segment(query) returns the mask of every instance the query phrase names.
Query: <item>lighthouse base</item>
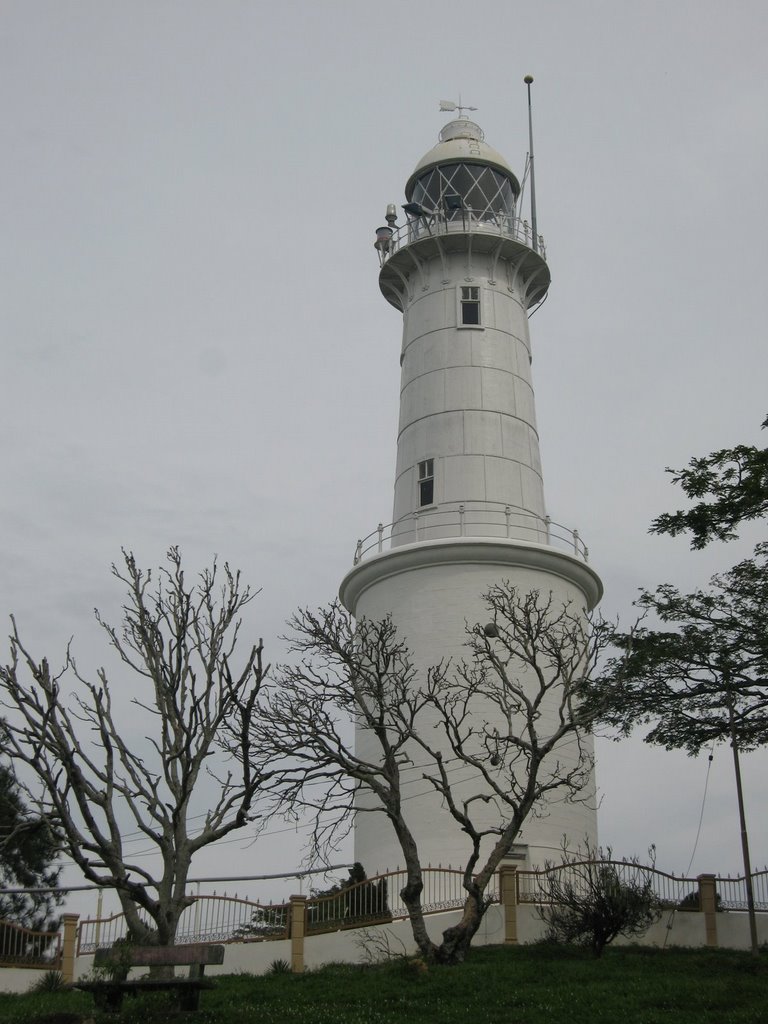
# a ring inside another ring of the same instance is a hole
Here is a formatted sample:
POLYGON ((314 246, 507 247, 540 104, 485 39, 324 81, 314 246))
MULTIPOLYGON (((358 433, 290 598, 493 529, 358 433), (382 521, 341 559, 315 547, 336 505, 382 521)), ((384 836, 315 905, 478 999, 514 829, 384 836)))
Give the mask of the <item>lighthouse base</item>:
MULTIPOLYGON (((467 658, 467 628, 490 618, 483 596, 493 584, 510 583, 522 595, 537 591, 558 609, 568 605, 572 614, 586 614, 602 597, 602 584, 596 573, 582 560, 546 545, 510 540, 465 537, 430 541, 397 547, 360 563, 341 581, 340 598, 347 610, 358 619, 380 620, 390 614, 400 635, 410 648, 418 679, 426 679, 427 668, 442 662, 457 663, 467 658)), ((414 746, 410 764, 403 771, 402 804, 406 820, 417 841, 422 866, 464 867, 471 850, 468 838, 424 777, 430 766, 428 755, 414 746)), ((566 802, 559 795, 528 818, 515 841, 518 861, 524 851, 524 866, 535 866, 556 858, 566 836, 571 848, 598 844, 594 772, 577 800, 566 802)), ((392 825, 367 794, 362 797, 355 818, 355 857, 370 876, 402 866, 402 855, 392 825)), ((576 765, 580 757, 592 757, 592 738, 586 735, 563 743, 556 755, 563 772, 576 765)), ((450 778, 462 800, 478 791, 478 771, 453 759, 450 778)), ((503 821, 508 811, 492 802, 474 801, 473 814, 485 827, 503 821)), ((375 757, 375 743, 368 732, 357 731, 357 755, 375 757)), ((419 727, 431 742, 440 743, 440 729, 425 711, 419 727)), ((492 709, 479 705, 471 711, 493 728, 492 709)), ((489 836, 486 841, 488 853, 495 839, 489 836)))

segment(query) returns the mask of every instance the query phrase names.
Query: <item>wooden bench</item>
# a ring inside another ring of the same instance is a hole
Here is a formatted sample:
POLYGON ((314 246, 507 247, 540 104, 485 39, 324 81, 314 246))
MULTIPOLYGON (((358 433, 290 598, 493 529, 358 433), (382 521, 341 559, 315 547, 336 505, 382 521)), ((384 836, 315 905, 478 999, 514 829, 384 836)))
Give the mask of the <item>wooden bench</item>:
POLYGON ((75 987, 93 994, 96 1006, 102 1010, 119 1012, 125 994, 167 990, 176 992, 180 1010, 193 1011, 198 1010, 200 990, 214 988, 214 981, 204 977, 205 966, 223 964, 225 950, 223 945, 192 944, 177 946, 140 946, 122 945, 116 949, 97 949, 94 959, 95 969, 113 967, 114 977, 75 983, 75 987), (132 967, 172 967, 190 966, 189 977, 145 977, 130 980, 126 976, 132 967))

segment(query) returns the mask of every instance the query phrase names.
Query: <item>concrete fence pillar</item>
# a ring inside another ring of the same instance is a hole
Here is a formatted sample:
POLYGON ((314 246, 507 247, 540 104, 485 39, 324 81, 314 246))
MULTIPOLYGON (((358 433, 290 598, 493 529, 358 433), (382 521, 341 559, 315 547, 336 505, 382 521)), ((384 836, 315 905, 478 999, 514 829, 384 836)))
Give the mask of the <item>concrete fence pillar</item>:
POLYGON ((501 902, 504 909, 504 940, 506 944, 518 944, 517 923, 517 867, 513 865, 503 865, 500 869, 500 886, 501 902))
POLYGON ((306 910, 307 897, 303 895, 291 895, 290 900, 290 911, 289 934, 291 941, 291 968, 293 973, 302 973, 304 969, 304 949, 307 917, 306 910))
POLYGON ((704 914, 706 942, 707 947, 718 947, 717 930, 716 903, 716 876, 712 874, 699 874, 697 878, 700 910, 704 914))
POLYGON ((63 936, 62 945, 61 972, 64 982, 70 984, 74 982, 75 962, 76 958, 78 914, 72 913, 64 913, 62 917, 63 936))

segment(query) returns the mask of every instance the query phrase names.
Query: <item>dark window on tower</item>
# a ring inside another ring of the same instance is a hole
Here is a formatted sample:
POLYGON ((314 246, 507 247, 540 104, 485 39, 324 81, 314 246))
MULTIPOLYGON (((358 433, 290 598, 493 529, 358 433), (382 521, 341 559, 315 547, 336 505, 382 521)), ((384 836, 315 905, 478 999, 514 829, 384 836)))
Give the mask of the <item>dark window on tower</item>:
POLYGON ((480 325, 480 302, 479 287, 475 286, 461 286, 460 311, 460 321, 462 325, 480 325))
POLYGON ((434 459, 428 459, 418 463, 419 504, 421 506, 429 505, 433 504, 434 498, 434 459))

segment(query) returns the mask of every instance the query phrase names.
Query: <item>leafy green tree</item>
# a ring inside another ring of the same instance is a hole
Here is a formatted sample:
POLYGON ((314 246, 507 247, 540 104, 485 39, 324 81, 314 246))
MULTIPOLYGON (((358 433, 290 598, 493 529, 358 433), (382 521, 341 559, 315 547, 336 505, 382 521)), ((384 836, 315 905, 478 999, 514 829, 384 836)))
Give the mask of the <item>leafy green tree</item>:
POLYGON ((694 755, 712 743, 737 739, 740 751, 751 750, 768 742, 768 542, 757 546, 754 558, 743 561, 725 573, 712 576, 709 588, 684 595, 667 583, 652 592, 644 591, 636 604, 647 613, 651 613, 673 629, 656 629, 640 624, 628 633, 615 632, 612 640, 622 653, 609 660, 602 675, 588 686, 588 706, 591 714, 627 735, 640 724, 651 724, 646 741, 669 749, 680 748, 694 755))
POLYGON ((48 923, 56 907, 64 897, 60 892, 11 893, 6 890, 20 888, 56 889, 61 868, 56 864, 59 852, 59 840, 46 819, 31 813, 24 802, 22 791, 10 766, 0 764, 0 889, 0 921, 12 922, 34 930, 42 930, 48 923))
POLYGON ((639 724, 651 724, 645 742, 684 750, 693 756, 712 743, 729 742, 733 755, 752 949, 757 953, 757 936, 749 850, 741 780, 740 753, 768 743, 768 543, 758 544, 753 558, 741 562, 727 572, 713 576, 708 589, 686 594, 667 584, 643 593, 636 604, 674 629, 653 629, 640 624, 628 633, 614 633, 613 641, 622 653, 609 660, 602 676, 588 684, 585 709, 595 721, 605 721, 627 735, 639 724))
MULTIPOLYGON (((651 533, 675 535, 690 532, 692 549, 700 549, 713 540, 730 540, 736 536, 736 528, 740 523, 768 516, 768 448, 760 449, 754 446, 740 445, 733 448, 716 451, 705 457, 693 458, 684 470, 667 469, 673 476, 673 481, 680 484, 686 496, 696 502, 691 508, 661 515, 651 525, 651 533)), ((768 418, 761 424, 764 429, 768 427, 768 418)))

